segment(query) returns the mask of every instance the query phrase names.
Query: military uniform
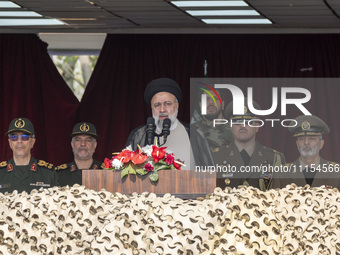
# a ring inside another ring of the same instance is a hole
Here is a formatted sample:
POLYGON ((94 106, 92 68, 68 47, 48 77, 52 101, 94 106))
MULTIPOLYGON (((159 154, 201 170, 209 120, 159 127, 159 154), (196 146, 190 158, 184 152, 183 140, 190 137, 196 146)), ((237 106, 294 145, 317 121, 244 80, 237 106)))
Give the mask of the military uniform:
MULTIPOLYGON (((248 143, 246 147, 250 150, 250 146, 253 150, 248 152, 245 148, 240 152, 234 141, 229 145, 220 148, 216 148, 212 153, 216 164, 221 170, 217 169, 217 176, 216 185, 223 189, 226 187, 237 187, 240 185, 252 186, 258 188, 263 191, 270 189, 272 185, 273 174, 271 171, 273 167, 278 167, 285 163, 285 159, 283 154, 260 144, 255 140, 251 140, 254 142, 248 143), (253 153, 250 155, 247 153, 253 153)), ((226 109, 226 115, 227 117, 233 125, 247 125, 246 122, 259 118, 248 109, 248 100, 245 100, 244 113, 240 115, 234 115, 233 110, 233 100, 229 103, 226 109)), ((253 100, 253 106, 257 109, 261 109, 259 105, 253 100)))
MULTIPOLYGON (((73 162, 55 167, 58 174, 59 180, 59 186, 65 186, 67 185, 72 186, 75 184, 82 184, 82 169, 79 169, 75 161, 73 162)), ((73 128, 71 135, 72 138, 79 135, 84 135, 91 136, 97 140, 98 136, 95 126, 91 123, 85 122, 78 122, 73 128)), ((93 158, 93 161, 91 165, 88 169, 104 169, 105 167, 104 163, 98 161, 93 158)))
MULTIPOLYGON (((309 173, 315 173, 312 182, 310 186, 313 187, 319 187, 323 185, 330 187, 334 187, 340 189, 340 181, 339 177, 340 165, 337 163, 328 161, 320 157, 320 163, 312 168, 314 169, 309 168, 309 173)), ((273 180, 273 188, 283 188, 290 184, 294 183, 298 186, 304 186, 308 183, 303 172, 305 170, 300 167, 301 164, 299 158, 295 162, 285 165, 291 171, 286 173, 282 172, 279 173, 279 176, 273 180)))
MULTIPOLYGON (((330 132, 330 129, 326 123, 315 115, 301 115, 292 122, 290 123, 289 131, 294 133, 293 137, 297 137, 297 144, 301 151, 299 159, 292 163, 286 165, 287 171, 278 173, 278 178, 274 178, 273 188, 284 188, 286 185, 294 183, 299 186, 304 186, 308 184, 312 187, 318 187, 324 185, 332 187, 340 188, 340 165, 337 163, 328 161, 319 156, 319 151, 321 148, 317 148, 317 142, 311 142, 305 139, 309 137, 319 137, 330 132), (314 154, 308 155, 313 149, 318 149, 314 154), (311 165, 306 165, 302 162, 307 162, 311 165), (317 161, 311 164, 311 160, 317 161), (299 142, 299 138, 303 139, 299 142)), ((322 138, 319 142, 319 146, 320 146, 322 138)))
POLYGON ((256 142, 254 151, 250 158, 248 167, 257 166, 259 167, 253 167, 253 170, 259 170, 256 172, 240 172, 241 167, 245 167, 244 161, 234 141, 231 144, 220 148, 213 153, 213 155, 216 165, 223 167, 224 165, 225 169, 231 169, 232 171, 224 172, 217 172, 217 178, 216 185, 223 189, 226 187, 237 187, 240 185, 249 185, 258 188, 262 190, 266 190, 270 188, 272 184, 272 173, 262 173, 264 166, 268 169, 268 166, 279 166, 286 163, 283 154, 272 149, 264 146, 256 142), (237 172, 233 172, 234 169, 237 172))
MULTIPOLYGON (((61 186, 65 186, 67 185, 72 186, 75 184, 82 184, 82 170, 78 168, 75 162, 74 161, 68 164, 64 164, 57 167, 56 170, 58 174, 59 180, 59 185, 61 186)), ((104 163, 98 161, 94 159, 92 164, 90 168, 88 169, 104 169, 105 167, 104 163)))
POLYGON ((29 192, 34 189, 38 189, 42 187, 47 188, 55 186, 58 186, 58 179, 53 165, 42 160, 38 160, 31 157, 29 164, 25 166, 16 166, 14 160, 4 161, 0 163, 0 192, 12 192, 16 190, 20 192, 24 191, 29 192))
POLYGON ((207 120, 203 119, 202 120, 198 122, 193 124, 203 132, 205 137, 206 138, 209 145, 212 150, 219 147, 228 145, 233 139, 233 138, 230 126, 224 125, 217 125, 213 127, 211 122, 210 124, 207 120))

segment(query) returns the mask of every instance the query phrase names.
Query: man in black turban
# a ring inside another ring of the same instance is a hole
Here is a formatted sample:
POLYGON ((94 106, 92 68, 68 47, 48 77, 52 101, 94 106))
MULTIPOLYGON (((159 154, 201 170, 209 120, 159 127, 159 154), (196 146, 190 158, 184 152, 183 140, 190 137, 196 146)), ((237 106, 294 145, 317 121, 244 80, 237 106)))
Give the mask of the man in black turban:
MULTIPOLYGON (((162 134, 164 120, 168 118, 171 123, 170 128, 170 132, 165 143, 164 142, 164 136, 160 136, 158 140, 154 139, 153 144, 158 143, 158 146, 165 146, 174 153, 176 157, 183 161, 186 166, 180 169, 190 169, 194 168, 194 158, 193 154, 201 155, 200 158, 210 156, 209 152, 196 151, 192 152, 192 147, 208 148, 206 140, 197 135, 194 136, 201 139, 195 139, 195 146, 191 145, 189 137, 189 125, 178 120, 177 117, 179 106, 182 99, 182 93, 180 87, 174 80, 167 78, 158 78, 149 83, 145 90, 144 97, 147 104, 151 106, 153 117, 155 121, 155 134, 162 134)), ((131 132, 126 143, 126 146, 131 145, 133 150, 137 150, 138 146, 144 147, 147 143, 147 125, 140 126, 131 132)), ((196 130, 190 130, 191 133, 196 132, 196 130)))

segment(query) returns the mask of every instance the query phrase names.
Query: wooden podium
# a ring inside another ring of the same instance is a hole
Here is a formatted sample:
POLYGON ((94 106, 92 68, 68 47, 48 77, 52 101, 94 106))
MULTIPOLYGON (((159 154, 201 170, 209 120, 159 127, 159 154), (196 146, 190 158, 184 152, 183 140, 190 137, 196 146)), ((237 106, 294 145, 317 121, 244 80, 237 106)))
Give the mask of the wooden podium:
POLYGON ((151 182, 148 175, 143 176, 137 175, 131 175, 121 178, 121 171, 103 170, 82 170, 82 184, 86 187, 98 191, 102 189, 112 192, 117 192, 126 194, 148 192, 156 193, 158 195, 163 195, 167 193, 170 193, 178 197, 186 199, 201 197, 213 192, 216 186, 216 173, 201 173, 194 170, 161 170, 158 172, 159 176, 159 180, 156 182, 151 182))

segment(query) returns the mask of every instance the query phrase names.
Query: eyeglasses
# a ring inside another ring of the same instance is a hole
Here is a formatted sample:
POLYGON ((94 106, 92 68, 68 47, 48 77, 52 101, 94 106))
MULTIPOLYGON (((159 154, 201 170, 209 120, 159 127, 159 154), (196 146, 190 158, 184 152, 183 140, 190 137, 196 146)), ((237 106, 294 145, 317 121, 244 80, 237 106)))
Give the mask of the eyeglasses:
POLYGON ((166 101, 162 103, 160 102, 158 102, 153 105, 155 107, 153 108, 160 109, 162 104, 164 104, 162 105, 166 108, 170 108, 174 103, 169 101, 166 101))
POLYGON ((11 141, 18 141, 18 140, 20 136, 22 141, 27 141, 29 140, 31 136, 26 134, 18 135, 12 134, 14 135, 10 135, 9 138, 11 141))

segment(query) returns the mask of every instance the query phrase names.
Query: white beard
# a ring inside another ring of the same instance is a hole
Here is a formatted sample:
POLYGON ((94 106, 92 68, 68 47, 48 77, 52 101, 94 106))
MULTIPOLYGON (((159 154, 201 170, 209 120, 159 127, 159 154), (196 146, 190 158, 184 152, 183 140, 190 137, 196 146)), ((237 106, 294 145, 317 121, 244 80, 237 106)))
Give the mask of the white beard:
POLYGON ((320 144, 316 145, 318 146, 313 147, 313 148, 307 145, 300 147, 298 147, 298 150, 301 155, 301 156, 306 157, 313 157, 317 155, 319 153, 320 149, 320 144), (310 150, 308 151, 303 150, 306 148, 310 148, 310 150))
POLYGON ((165 116, 170 119, 171 123, 171 126, 173 126, 173 125, 176 121, 177 120, 178 110, 176 109, 173 114, 169 116, 168 114, 160 113, 159 116, 155 116, 154 111, 153 113, 153 117, 155 120, 156 129, 159 133, 163 128, 163 120, 160 119, 160 117, 165 116))

